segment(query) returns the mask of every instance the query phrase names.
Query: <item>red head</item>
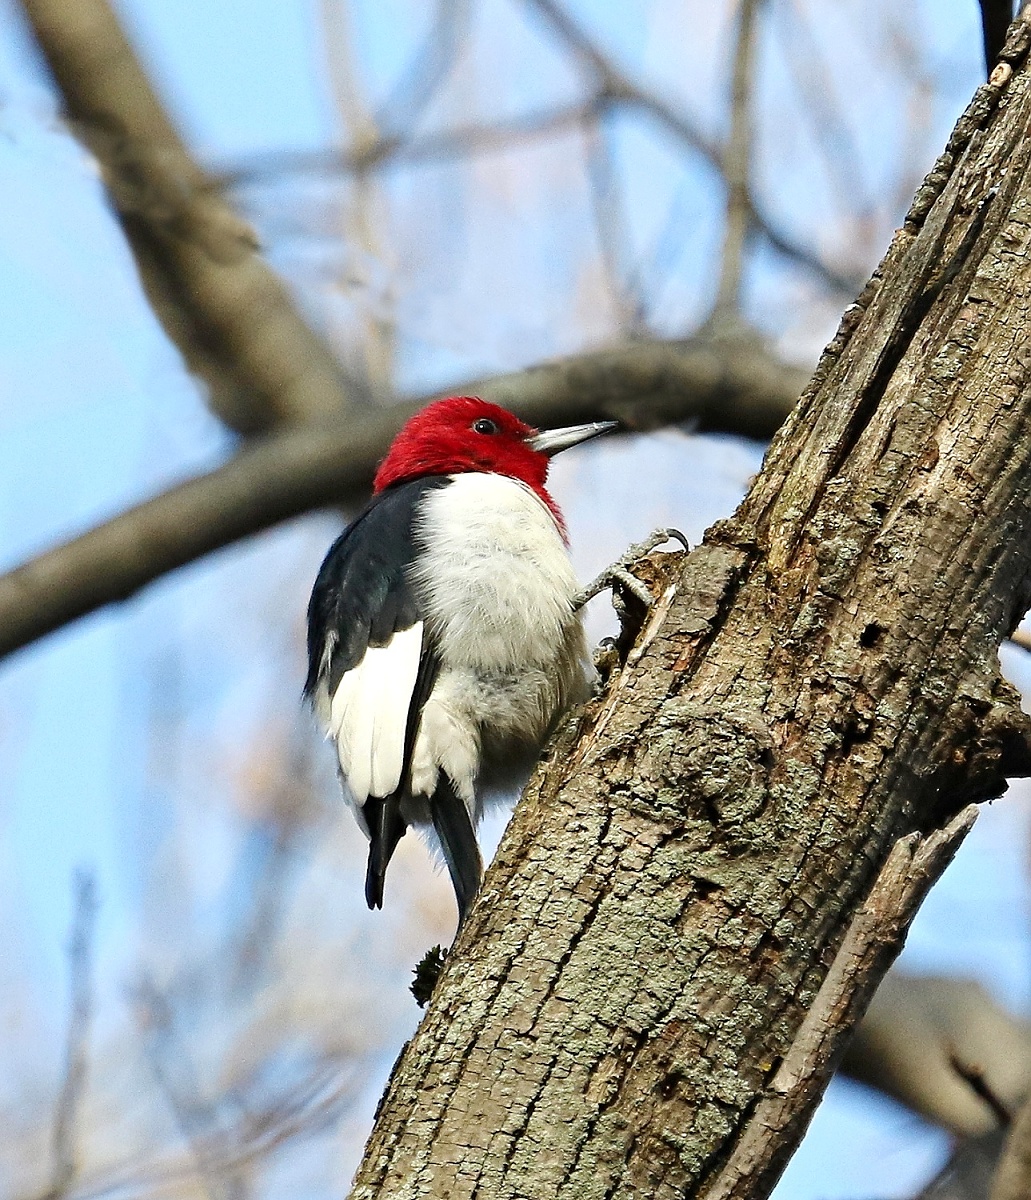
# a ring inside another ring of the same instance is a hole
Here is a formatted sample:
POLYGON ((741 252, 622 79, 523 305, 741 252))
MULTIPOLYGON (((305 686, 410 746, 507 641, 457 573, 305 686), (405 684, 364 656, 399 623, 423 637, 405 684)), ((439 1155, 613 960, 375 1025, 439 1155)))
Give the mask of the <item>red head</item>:
POLYGON ((434 402, 411 418, 395 438, 374 479, 374 493, 396 484, 427 475, 484 472, 505 475, 523 482, 539 496, 563 527, 561 517, 545 486, 551 454, 613 428, 616 422, 603 422, 540 433, 504 409, 475 397, 453 397, 434 402))

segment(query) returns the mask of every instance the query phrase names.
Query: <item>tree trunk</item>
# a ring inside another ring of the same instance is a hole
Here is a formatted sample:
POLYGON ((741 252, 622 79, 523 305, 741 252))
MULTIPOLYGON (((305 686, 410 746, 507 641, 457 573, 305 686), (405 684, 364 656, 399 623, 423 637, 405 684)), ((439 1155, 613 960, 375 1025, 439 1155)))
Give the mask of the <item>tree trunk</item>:
POLYGON ((522 800, 421 1026, 394 1069, 356 1184, 353 1197, 615 1198, 766 1196, 804 1129, 851 1025, 898 944, 922 890, 969 823, 962 819, 946 839, 930 833, 970 803, 1000 794, 1007 774, 1029 773, 1028 722, 998 669, 997 646, 1028 607, 1031 558, 1031 228, 1031 78, 1024 67, 1031 27, 1017 23, 999 68, 968 109, 871 283, 848 313, 743 505, 686 558, 665 557, 660 599, 601 698, 558 736, 522 800))

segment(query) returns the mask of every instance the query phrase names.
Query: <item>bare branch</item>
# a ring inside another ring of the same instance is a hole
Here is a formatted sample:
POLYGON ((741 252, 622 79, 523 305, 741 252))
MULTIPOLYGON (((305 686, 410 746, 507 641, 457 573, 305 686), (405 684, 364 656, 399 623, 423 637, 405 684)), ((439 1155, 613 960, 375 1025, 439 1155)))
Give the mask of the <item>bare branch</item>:
POLYGON ((254 234, 210 184, 190 155, 153 90, 107 0, 22 0, 23 8, 63 96, 66 112, 76 131, 96 157, 158 317, 190 366, 209 386, 211 407, 232 428, 245 434, 267 429, 282 421, 340 418, 350 403, 342 371, 326 345, 303 323, 284 285, 255 252, 254 234))
MULTIPOLYGON (((377 272, 369 264, 382 264, 386 256, 382 223, 385 210, 375 178, 366 170, 359 170, 342 200, 341 243, 356 249, 364 269, 359 270, 361 291, 358 308, 359 335, 354 341, 352 352, 359 360, 356 368, 367 396, 379 403, 390 401, 395 345, 395 325, 387 288, 374 295, 372 279, 377 272)), ((346 129, 352 148, 360 153, 381 141, 375 116, 360 87, 358 62, 348 0, 322 0, 321 9, 324 29, 328 72, 342 125, 346 129)))
POLYGON ((954 1052, 949 1055, 950 1064, 959 1076, 990 1111, 1000 1127, 1008 1127, 1012 1122, 1012 1114, 988 1082, 982 1067, 978 1064, 964 1061, 954 1052))
POLYGON ((76 871, 74 879, 74 911, 68 952, 71 986, 71 1001, 67 1032, 63 1083, 56 1107, 52 1138, 53 1167, 51 1185, 42 1200, 57 1200, 66 1195, 78 1171, 76 1147, 78 1116, 87 1076, 90 1031, 93 1005, 92 988, 93 941, 97 907, 95 880, 88 871, 76 871))
MULTIPOLYGON (((292 428, 250 443, 225 465, 184 483, 43 554, 0 577, 0 653, 1 657, 104 605, 126 599, 159 576, 233 542, 315 508, 360 502, 369 488, 376 465, 403 421, 426 402, 418 401, 363 415, 344 426, 292 428)), ((759 341, 712 342, 696 339, 682 342, 644 342, 551 363, 511 375, 466 384, 460 391, 483 395, 540 426, 614 416, 631 429, 653 428, 671 422, 697 418, 699 428, 730 431, 756 437, 770 437, 791 407, 805 381, 805 372, 776 361, 759 341)))
POLYGON ((429 34, 408 68, 376 115, 376 125, 382 130, 399 131, 413 124, 451 72, 468 29, 470 13, 470 0, 438 0, 429 34))
MULTIPOLYGON (((822 58, 805 14, 799 12, 799 0, 789 0, 775 8, 781 31, 780 42, 799 90, 802 112, 807 118, 822 153, 824 165, 839 202, 846 211, 858 211, 860 217, 866 216, 873 208, 859 170, 862 160, 857 142, 836 100, 834 78, 822 58)), ((900 198, 899 207, 907 205, 920 181, 918 177, 900 198)), ((909 168, 912 161, 900 155, 909 168)))
POLYGON ((715 322, 735 318, 739 315, 740 294, 745 246, 751 225, 752 211, 749 201, 749 179, 752 150, 752 134, 751 95, 757 18, 763 0, 741 0, 734 56, 731 104, 730 134, 723 158, 727 191, 725 232, 717 292, 711 320, 715 322))
POLYGON ((472 155, 495 153, 511 146, 578 129, 597 112, 602 99, 594 98, 502 121, 458 125, 446 131, 408 138, 396 133, 386 133, 373 144, 344 151, 332 150, 271 152, 213 171, 210 177, 211 186, 221 188, 241 187, 264 183, 288 174, 352 174, 423 162, 449 161, 472 155))
POLYGON ((217 1146, 225 1137, 219 1118, 219 1105, 202 1097, 189 1054, 175 1027, 172 1008, 168 998, 150 979, 144 978, 135 990, 136 1007, 148 1061, 155 1079, 171 1110, 193 1157, 196 1174, 210 1200, 243 1200, 247 1192, 242 1174, 226 1168, 217 1161, 217 1146))
POLYGON ((253 900, 232 939, 231 966, 227 973, 232 991, 238 995, 253 994, 264 984, 268 965, 274 953, 288 901, 302 833, 317 814, 319 790, 313 774, 312 753, 314 749, 307 720, 295 720, 283 773, 276 778, 272 794, 262 798, 263 818, 254 832, 266 842, 266 850, 250 887, 253 900))
POLYGON ((985 1134, 998 1124, 990 1100, 972 1087, 970 1072, 959 1074, 952 1060, 978 1070, 986 1088, 1004 1107, 1017 1107, 1031 1083, 1031 1027, 1001 1007, 981 985, 972 980, 933 976, 916 976, 892 970, 880 986, 842 1061, 842 1069, 853 1078, 883 1091, 919 1115, 961 1137, 985 1134))
MULTIPOLYGON (((599 89, 611 100, 648 113, 672 134, 704 158, 723 175, 727 174, 724 151, 707 137, 689 120, 656 94, 633 82, 613 64, 556 0, 526 0, 542 17, 563 43, 574 52, 599 89)), ((762 211, 749 188, 743 193, 754 224, 780 253, 810 270, 835 289, 850 295, 862 288, 864 279, 840 271, 825 262, 809 248, 796 242, 791 236, 776 226, 772 218, 762 211)))
POLYGON ((625 333, 634 334, 643 330, 644 305, 639 276, 628 267, 628 237, 625 212, 622 203, 602 112, 597 118, 585 122, 584 127, 587 167, 595 229, 604 272, 614 299, 620 327, 625 333))
MULTIPOLYGON (((238 1173, 290 1141, 317 1133, 335 1120, 354 1103, 360 1084, 360 1072, 332 1058, 318 1064, 305 1079, 260 1103, 249 1103, 240 1111, 239 1097, 234 1097, 234 1120, 205 1143, 206 1167, 210 1177, 238 1173)), ((138 1200, 142 1196, 174 1195, 198 1179, 198 1169, 192 1151, 172 1155, 135 1159, 107 1168, 81 1180, 70 1195, 72 1200, 138 1200)))

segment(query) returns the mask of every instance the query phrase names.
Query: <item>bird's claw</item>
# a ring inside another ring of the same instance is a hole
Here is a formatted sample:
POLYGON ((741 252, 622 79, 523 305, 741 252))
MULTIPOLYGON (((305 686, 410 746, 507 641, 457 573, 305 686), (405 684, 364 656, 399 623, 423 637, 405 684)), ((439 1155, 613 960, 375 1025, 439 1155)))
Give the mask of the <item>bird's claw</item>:
POLYGON ((409 989, 421 1008, 425 1006, 431 997, 447 957, 448 951, 438 944, 427 951, 414 970, 414 977, 409 989))
POLYGON ((597 697, 603 692, 611 676, 620 666, 622 661, 617 640, 612 637, 605 637, 599 644, 595 650, 593 657, 593 664, 595 668, 595 677, 593 683, 593 694, 597 697))
POLYGON ((651 608, 655 599, 648 587, 629 571, 630 566, 666 542, 676 541, 681 544, 685 552, 691 550, 687 539, 680 531, 673 528, 656 529, 642 541, 631 545, 617 561, 606 568, 577 594, 573 601, 575 609, 579 610, 590 600, 605 590, 612 590, 614 606, 622 619, 625 606, 619 594, 619 588, 633 596, 647 609, 651 608))

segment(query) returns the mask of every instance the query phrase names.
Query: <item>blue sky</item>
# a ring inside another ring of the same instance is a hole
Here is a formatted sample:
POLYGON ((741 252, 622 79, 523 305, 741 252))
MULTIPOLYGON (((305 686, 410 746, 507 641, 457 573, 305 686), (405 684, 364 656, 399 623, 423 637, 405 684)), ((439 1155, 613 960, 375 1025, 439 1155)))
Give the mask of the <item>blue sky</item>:
MULTIPOLYGON (((16 1103, 29 1078, 44 1094, 59 1072, 72 872, 82 864, 96 871, 102 903, 98 937, 100 1028, 120 1004, 143 936, 140 909, 151 888, 174 807, 159 780, 211 789, 193 810, 197 927, 221 930, 257 870, 261 839, 241 837, 238 816, 218 808, 219 773, 234 747, 262 729, 272 689, 297 689, 301 664, 261 657, 270 639, 279 653, 300 621, 306 589, 334 523, 322 516, 250 541, 161 582, 132 603, 93 616, 9 660, 0 674, 0 912, 0 1063, 0 1105, 16 1103), (175 711, 174 737, 156 738, 153 719, 175 711), (194 745, 200 761, 156 771, 154 757, 189 758, 194 745), (263 622, 278 620, 283 628, 271 639, 263 622)), ((9 565, 223 456, 229 446, 143 300, 129 254, 104 200, 93 166, 55 120, 54 101, 10 0, 0 0, 0 559, 9 565)), ((272 149, 319 148, 338 138, 314 5, 273 0, 126 0, 120 7, 170 105, 202 158, 219 164, 272 149)), ((651 442, 624 440, 561 462, 554 491, 567 504, 579 571, 586 577, 650 527, 673 520, 697 540, 707 523, 731 509, 759 463, 760 448, 730 439, 702 439, 668 431, 651 442)), ((1026 799, 993 805, 920 916, 904 956, 910 968, 975 973, 1009 1004, 1024 1010, 1028 993, 1026 799)), ((905 1194, 930 1168, 943 1143, 899 1110, 845 1084, 835 1085, 777 1195, 782 1200, 905 1194)), ((498 246, 507 274, 533 297, 498 330, 481 327, 478 313, 448 341, 456 307, 490 288, 490 277, 473 253, 465 282, 410 302, 416 329, 407 344, 404 369, 413 387, 516 364, 526 348, 569 349, 534 275, 550 262, 561 272, 572 217, 524 263, 515 251, 498 246)), ((672 250, 657 326, 698 319, 705 301, 690 281, 710 271, 717 244, 717 205, 703 175, 675 172, 662 142, 629 123, 613 134, 631 163, 627 205, 643 215, 635 236, 653 245, 671 200, 696 234, 672 250)), ((979 42, 974 1, 918 5, 917 26, 939 83, 933 125, 940 142, 977 81, 979 42)), ((424 26, 431 7, 401 0, 366 4, 358 43, 369 86, 382 95, 424 26)), ((658 88, 675 84, 653 60, 646 4, 582 3, 573 6, 628 63, 644 62, 658 88)), ((778 263, 761 259, 750 283, 751 304, 760 310, 809 303, 810 287, 778 263)), ((511 2, 488 0, 476 9, 487 36, 530 50, 542 39, 511 2)), ((882 121, 855 130, 874 188, 895 132, 882 121)), ((525 103, 527 84, 516 77, 495 89, 501 111, 525 103)), ((802 202, 813 186, 800 179, 777 194, 786 207, 802 202)), ((561 96, 568 83, 557 60, 546 74, 549 95, 561 96)), ((1006 654, 1011 679, 1031 687, 1023 658, 1006 654)), ((534 204, 545 211, 563 192, 542 183, 534 204)), ((698 119, 717 128, 719 107, 699 101, 698 119)), ((289 265, 309 250, 276 247, 272 257, 289 265)), ((491 231, 472 225, 469 242, 490 249, 491 231)), ((768 67, 774 116, 778 59, 772 50, 768 67)), ((394 1020, 399 1038, 415 1014, 399 1006, 394 1020)), ((828 310, 824 325, 795 340, 824 338, 836 314, 828 310)), ((792 315, 775 316, 776 333, 790 335, 792 315)), ((684 9, 710 21, 700 0, 684 9)))

